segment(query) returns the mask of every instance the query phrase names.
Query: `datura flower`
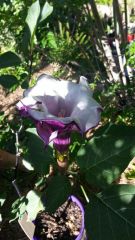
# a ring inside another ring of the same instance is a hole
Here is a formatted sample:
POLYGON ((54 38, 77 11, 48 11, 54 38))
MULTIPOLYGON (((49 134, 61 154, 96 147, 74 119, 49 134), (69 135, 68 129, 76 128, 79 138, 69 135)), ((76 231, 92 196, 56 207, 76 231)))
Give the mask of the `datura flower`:
POLYGON ((17 107, 21 112, 23 116, 28 116, 35 120, 34 121, 36 126, 37 132, 46 145, 48 145, 50 141, 53 141, 54 146, 60 153, 64 152, 68 149, 70 142, 70 136, 72 131, 78 131, 81 133, 85 133, 90 129, 94 127, 99 123, 100 119, 101 106, 92 98, 92 92, 89 87, 86 78, 82 76, 80 78, 80 83, 75 83, 70 81, 60 80, 54 78, 48 75, 44 74, 39 77, 35 86, 28 89, 24 91, 24 98, 18 102, 17 107))

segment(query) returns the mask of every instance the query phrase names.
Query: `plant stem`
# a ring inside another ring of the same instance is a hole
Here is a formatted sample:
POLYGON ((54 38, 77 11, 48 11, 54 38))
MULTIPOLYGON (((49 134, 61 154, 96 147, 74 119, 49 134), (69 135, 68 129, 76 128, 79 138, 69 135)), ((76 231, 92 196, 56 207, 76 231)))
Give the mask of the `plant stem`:
POLYGON ((81 184, 80 187, 83 193, 87 203, 89 203, 89 199, 86 193, 86 191, 85 191, 83 186, 81 184))

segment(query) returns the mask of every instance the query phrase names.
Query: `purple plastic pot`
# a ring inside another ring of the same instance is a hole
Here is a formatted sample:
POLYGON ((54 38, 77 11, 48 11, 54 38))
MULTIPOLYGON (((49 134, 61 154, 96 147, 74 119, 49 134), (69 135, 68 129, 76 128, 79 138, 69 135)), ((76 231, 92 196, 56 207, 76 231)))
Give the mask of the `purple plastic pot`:
MULTIPOLYGON (((75 196, 72 195, 68 198, 70 199, 78 205, 81 210, 82 214, 82 226, 80 230, 80 232, 76 239, 74 240, 81 240, 83 236, 84 232, 84 209, 81 203, 75 196)), ((34 236, 33 239, 34 240, 41 240, 39 238, 34 236)), ((85 238, 84 238, 85 240, 87 239, 85 238)))

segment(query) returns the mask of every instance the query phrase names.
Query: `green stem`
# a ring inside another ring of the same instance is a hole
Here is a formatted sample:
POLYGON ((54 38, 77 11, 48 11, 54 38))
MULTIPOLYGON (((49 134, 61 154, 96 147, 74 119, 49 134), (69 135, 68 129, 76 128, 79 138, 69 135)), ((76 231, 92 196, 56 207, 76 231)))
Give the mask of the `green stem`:
POLYGON ((85 191, 83 186, 81 184, 80 187, 83 193, 87 203, 89 203, 89 199, 86 193, 86 191, 85 191))

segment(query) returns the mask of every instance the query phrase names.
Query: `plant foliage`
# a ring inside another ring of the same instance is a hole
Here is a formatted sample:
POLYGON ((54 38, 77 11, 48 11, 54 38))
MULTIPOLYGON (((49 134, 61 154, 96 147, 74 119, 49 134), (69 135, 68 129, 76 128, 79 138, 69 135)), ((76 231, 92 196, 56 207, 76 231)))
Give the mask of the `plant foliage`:
POLYGON ((98 194, 89 198, 90 202, 87 206, 86 209, 86 213, 85 217, 86 223, 86 227, 89 237, 93 239, 93 240, 106 239, 120 239, 127 240, 134 239, 135 229, 134 207, 135 201, 135 187, 131 185, 115 185, 100 193, 98 194))

